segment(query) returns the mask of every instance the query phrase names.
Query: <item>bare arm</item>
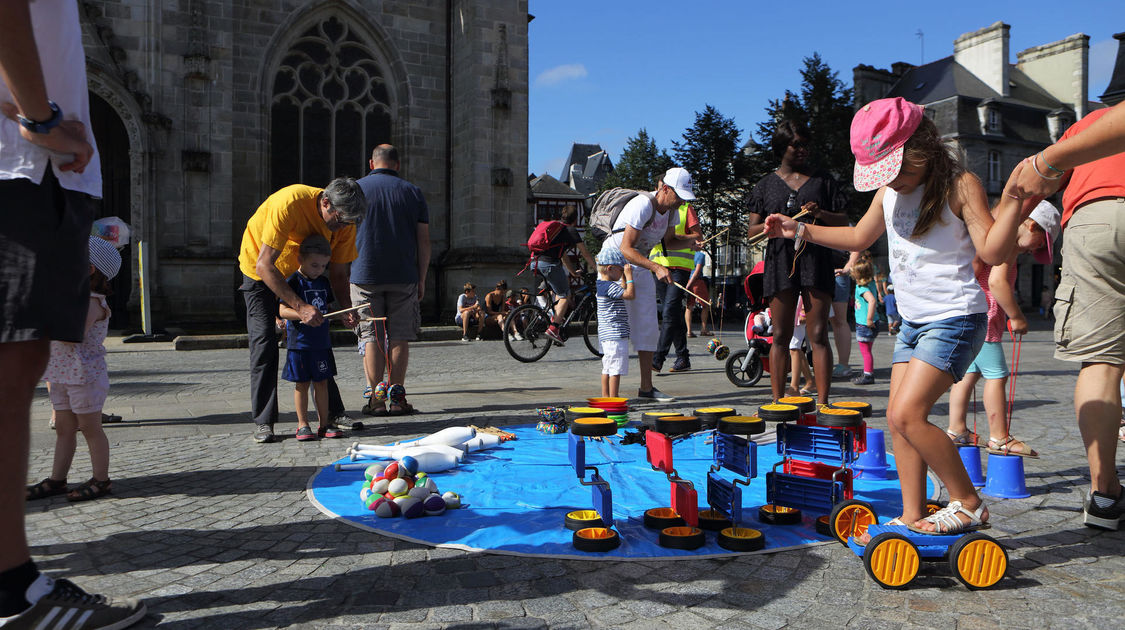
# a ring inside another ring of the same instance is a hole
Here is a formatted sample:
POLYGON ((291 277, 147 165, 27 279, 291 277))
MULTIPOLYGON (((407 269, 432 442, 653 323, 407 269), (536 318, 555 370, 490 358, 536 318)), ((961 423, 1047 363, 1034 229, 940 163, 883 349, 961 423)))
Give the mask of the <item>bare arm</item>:
POLYGON ((876 301, 872 291, 867 291, 863 293, 863 299, 868 303, 867 314, 867 320, 864 324, 870 328, 874 326, 874 322, 876 311, 876 301))
MULTIPOLYGON (((0 103, 4 115, 14 120, 19 113, 34 121, 45 121, 51 118, 43 73, 33 32, 28 2, 21 0, 0 1, 0 77, 10 89, 14 103, 0 103)), ((20 134, 27 141, 59 154, 70 154, 75 157, 72 161, 58 167, 63 171, 83 172, 94 151, 87 139, 85 125, 79 121, 67 120, 44 134, 33 133, 20 125, 20 134)))
POLYGON ((586 263, 588 270, 596 270, 596 262, 583 241, 579 241, 576 246, 578 251, 586 263))
POLYGON ((636 249, 635 245, 640 232, 630 225, 627 225, 623 234, 620 249, 626 260, 634 265, 650 270, 656 275, 657 279, 663 282, 670 283, 671 279, 670 273, 667 268, 648 259, 646 255, 641 253, 636 249))
POLYGON ((622 286, 624 290, 623 299, 631 300, 635 298, 635 286, 633 279, 632 268, 627 265, 624 268, 623 276, 621 280, 622 286))
POLYGON ((295 310, 283 303, 279 304, 279 316, 283 319, 293 321, 300 321, 300 314, 295 310))
MULTIPOLYGON (((880 189, 876 194, 868 210, 855 227, 845 226, 826 226, 806 224, 802 236, 806 241, 822 245, 834 249, 855 252, 869 248, 885 231, 883 212, 884 189, 880 189)), ((765 232, 772 238, 795 238, 798 222, 789 217, 776 213, 768 216, 765 221, 765 232)))
MULTIPOLYGON (((986 194, 978 178, 970 173, 964 173, 957 183, 954 198, 950 200, 950 209, 964 221, 979 258, 988 264, 997 265, 1006 261, 1014 250, 1017 230, 1021 221, 1022 200, 1013 196, 1011 179, 1000 197, 995 213, 995 219, 989 210, 986 194)), ((1017 171, 1023 168, 1022 164, 1017 166, 1017 171)))
POLYGON ((267 245, 262 244, 256 264, 255 271, 266 285, 280 300, 284 304, 296 311, 300 316, 300 321, 311 326, 318 326, 324 321, 320 310, 301 300, 288 284, 276 266, 276 262, 281 252, 267 245))
MULTIPOLYGON (((1042 158, 1058 169, 1065 171, 1086 163, 1125 151, 1125 104, 1119 103, 1087 128, 1081 132, 1049 147, 1042 154, 1042 158)), ((1047 167, 1041 158, 1036 164, 1045 175, 1047 167)), ((1038 177, 1033 171, 1031 175, 1038 177)))
POLYGON ((429 223, 418 223, 416 235, 417 261, 417 269, 419 281, 418 286, 418 300, 421 301, 425 294, 428 269, 430 262, 432 250, 429 227, 429 223))
POLYGON ((825 225, 832 226, 846 226, 848 223, 848 218, 846 214, 841 212, 835 212, 821 209, 816 202, 808 202, 801 208, 808 210, 815 219, 822 221, 825 225))
POLYGON ((1004 311, 1011 321, 1011 327, 1014 334, 1024 335, 1028 330, 1028 323, 1020 308, 1013 289, 1008 280, 1012 261, 999 265, 993 266, 990 272, 988 283, 990 291, 997 303, 1004 311))
POLYGON ((703 264, 696 264, 691 274, 686 285, 689 286, 694 282, 701 276, 703 268, 703 264))

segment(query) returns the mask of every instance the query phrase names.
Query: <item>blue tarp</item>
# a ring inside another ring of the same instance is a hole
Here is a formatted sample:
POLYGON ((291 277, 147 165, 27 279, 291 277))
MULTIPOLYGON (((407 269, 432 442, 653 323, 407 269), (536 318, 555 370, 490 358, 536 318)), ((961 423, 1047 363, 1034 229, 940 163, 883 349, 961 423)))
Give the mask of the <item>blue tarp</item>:
MULTIPOLYGON (((592 509, 590 487, 580 485, 567 456, 568 434, 546 435, 530 425, 504 428, 519 437, 490 450, 469 455, 457 469, 432 475, 440 491, 460 493, 467 507, 417 519, 377 518, 359 499, 363 470, 336 471, 330 464, 311 477, 307 494, 322 512, 383 535, 428 545, 522 555, 616 559, 647 559, 736 555, 718 545, 711 531, 703 548, 689 551, 663 548, 658 545, 658 532, 643 527, 643 512, 649 508, 670 506, 670 486, 664 474, 653 470, 646 460, 642 444, 623 445, 616 436, 605 442, 586 441, 586 466, 594 466, 611 485, 615 522, 622 544, 608 553, 588 553, 576 550, 571 543, 572 532, 564 527, 565 515, 572 510, 592 509)), ((763 531, 767 552, 824 542, 829 539, 816 533, 814 522, 818 514, 805 513, 801 525, 772 526, 757 521, 757 507, 765 503, 765 475, 779 459, 774 444, 761 444, 758 449, 758 476, 743 491, 743 513, 739 525, 763 531)), ((706 508, 706 474, 712 462, 709 435, 697 435, 674 444, 674 465, 680 476, 693 482, 699 494, 701 510, 706 508)), ((855 480, 855 497, 871 502, 882 521, 901 514, 900 489, 892 468, 889 480, 855 480)), ((933 479, 928 481, 928 495, 933 495, 933 479)), ((735 478, 727 471, 721 472, 726 479, 735 478)))

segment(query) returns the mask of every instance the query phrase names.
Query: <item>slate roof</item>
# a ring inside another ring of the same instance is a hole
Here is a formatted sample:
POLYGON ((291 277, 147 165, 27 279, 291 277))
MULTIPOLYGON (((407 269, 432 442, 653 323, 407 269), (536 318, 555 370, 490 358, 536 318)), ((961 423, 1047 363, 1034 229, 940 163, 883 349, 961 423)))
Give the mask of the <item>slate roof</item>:
POLYGON ((1011 104, 1051 111, 1068 106, 1047 93, 1015 66, 1010 66, 1009 77, 1009 96, 1002 96, 949 56, 945 58, 907 70, 886 96, 891 97, 900 96, 914 102, 926 104, 957 96, 981 100, 992 99, 1000 103, 1011 104))
POLYGON ((570 153, 564 165, 559 179, 566 182, 569 178, 571 166, 574 164, 578 164, 583 167, 584 172, 590 156, 603 151, 599 144, 590 144, 574 143, 570 153))
POLYGON ((531 181, 529 186, 532 196, 538 198, 547 198, 585 199, 585 195, 575 190, 547 173, 535 178, 531 181))

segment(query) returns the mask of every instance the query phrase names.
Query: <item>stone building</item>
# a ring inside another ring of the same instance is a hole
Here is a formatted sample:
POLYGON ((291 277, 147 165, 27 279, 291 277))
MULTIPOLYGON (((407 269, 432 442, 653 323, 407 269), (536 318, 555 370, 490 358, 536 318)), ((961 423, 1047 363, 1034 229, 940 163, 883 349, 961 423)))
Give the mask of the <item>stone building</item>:
MULTIPOLYGON (((1080 33, 1017 53, 1017 64, 1010 63, 1009 25, 999 22, 982 29, 961 35, 953 42, 954 55, 919 66, 901 62, 886 70, 860 64, 853 71, 856 106, 881 98, 898 96, 925 106, 925 114, 933 120, 945 138, 959 153, 964 164, 982 180, 992 202, 996 201, 1008 176, 1019 161, 1055 142, 1070 125, 1100 104, 1087 101, 1089 36, 1080 33)), ((1038 306, 1041 289, 1052 286, 1052 270, 1026 256, 1019 261, 1020 277, 1017 288, 1026 304, 1038 306)))
MULTIPOLYGON (((511 274, 523 263, 517 246, 529 221, 527 202, 528 16, 526 0, 260 0, 151 2, 139 0, 81 0, 94 132, 102 154, 106 182, 102 215, 118 215, 131 223, 145 252, 146 299, 156 326, 235 322, 239 310, 237 252, 246 220, 272 191, 294 182, 322 186, 334 176, 362 176, 373 145, 390 141, 403 155, 402 175, 423 188, 430 206, 434 261, 423 316, 433 320, 440 309, 450 310, 459 286, 473 273, 511 274)), ((127 302, 130 321, 117 320, 119 326, 137 327, 139 246, 126 252, 131 262, 118 287, 118 302, 127 302)))

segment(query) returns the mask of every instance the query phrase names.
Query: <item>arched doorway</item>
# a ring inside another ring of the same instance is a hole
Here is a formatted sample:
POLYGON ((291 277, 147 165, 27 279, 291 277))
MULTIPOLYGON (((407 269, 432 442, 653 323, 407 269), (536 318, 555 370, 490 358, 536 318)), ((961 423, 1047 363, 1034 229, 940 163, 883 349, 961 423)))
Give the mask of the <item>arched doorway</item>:
MULTIPOLYGON (((89 92, 89 103, 91 126, 101 159, 103 184, 101 201, 96 205, 95 218, 115 216, 132 225, 131 208, 131 177, 129 137, 124 124, 115 110, 97 94, 89 92)), ((116 329, 126 329, 130 327, 130 316, 128 304, 133 287, 132 243, 121 250, 122 260, 121 270, 111 283, 113 294, 107 300, 112 312, 110 327, 116 329)), ((138 235, 134 233, 131 241, 135 242, 138 235)))

